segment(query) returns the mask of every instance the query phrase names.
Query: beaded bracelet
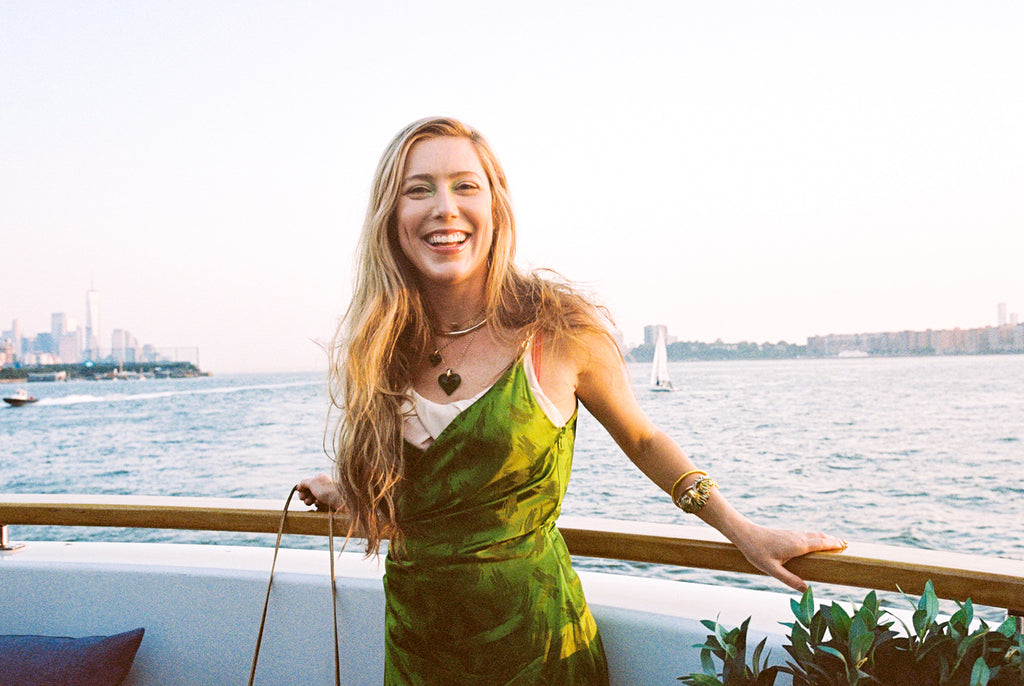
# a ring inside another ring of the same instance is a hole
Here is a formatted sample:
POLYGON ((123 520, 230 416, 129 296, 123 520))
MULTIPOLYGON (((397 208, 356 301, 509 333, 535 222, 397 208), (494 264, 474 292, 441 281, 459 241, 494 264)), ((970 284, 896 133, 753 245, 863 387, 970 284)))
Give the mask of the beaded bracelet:
POLYGON ((718 483, 713 479, 705 475, 698 478, 690 487, 685 490, 676 498, 674 498, 674 503, 685 512, 689 514, 695 514, 706 505, 710 497, 711 489, 718 487, 718 483))

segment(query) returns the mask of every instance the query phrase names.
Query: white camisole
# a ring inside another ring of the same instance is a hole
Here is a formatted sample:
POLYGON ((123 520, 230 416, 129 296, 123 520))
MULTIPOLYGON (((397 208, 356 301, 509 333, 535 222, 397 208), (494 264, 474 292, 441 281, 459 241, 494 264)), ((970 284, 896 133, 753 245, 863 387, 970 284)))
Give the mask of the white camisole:
MULTIPOLYGON (((407 399, 402 407, 404 417, 403 426, 403 438, 418 449, 425 450, 458 415, 486 393, 490 386, 472 397, 447 403, 437 403, 422 396, 414 390, 410 390, 411 400, 407 399)), ((529 344, 523 354, 523 362, 530 390, 544 413, 556 427, 563 427, 567 421, 553 403, 544 393, 537 378, 532 361, 531 347, 529 344)))

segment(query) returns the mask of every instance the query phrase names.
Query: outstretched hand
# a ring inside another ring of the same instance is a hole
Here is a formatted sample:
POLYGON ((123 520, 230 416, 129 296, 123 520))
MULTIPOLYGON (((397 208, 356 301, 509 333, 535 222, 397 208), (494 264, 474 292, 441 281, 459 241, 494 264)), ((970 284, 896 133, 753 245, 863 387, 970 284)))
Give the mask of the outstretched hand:
POLYGON ((326 510, 346 512, 347 510, 336 482, 327 474, 322 473, 313 477, 304 479, 298 483, 296 493, 299 499, 308 506, 314 506, 319 510, 326 510))
POLYGON ((735 543, 750 563, 762 572, 774 577, 793 589, 803 592, 808 584, 784 567, 789 560, 812 552, 829 551, 843 551, 847 546, 846 540, 819 532, 811 533, 769 528, 755 525, 749 535, 735 543))

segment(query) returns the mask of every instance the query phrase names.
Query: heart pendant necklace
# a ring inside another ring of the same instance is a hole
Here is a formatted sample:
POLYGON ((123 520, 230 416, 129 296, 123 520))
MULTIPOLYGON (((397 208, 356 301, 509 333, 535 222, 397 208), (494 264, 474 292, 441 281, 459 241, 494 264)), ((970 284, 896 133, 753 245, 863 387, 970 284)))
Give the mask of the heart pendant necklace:
POLYGON ((438 384, 446 394, 450 396, 459 386, 461 383, 461 376, 450 368, 438 376, 438 384))
MULTIPOLYGON (((438 386, 449 396, 453 394, 461 384, 462 380, 460 375, 449 365, 446 370, 438 376, 438 386)), ((477 330, 485 323, 486 320, 468 330, 460 333, 470 333, 465 346, 455 366, 460 366, 475 338, 477 330)), ((444 360, 442 353, 455 339, 434 350, 428 357, 432 366, 436 367, 442 364, 444 360)))

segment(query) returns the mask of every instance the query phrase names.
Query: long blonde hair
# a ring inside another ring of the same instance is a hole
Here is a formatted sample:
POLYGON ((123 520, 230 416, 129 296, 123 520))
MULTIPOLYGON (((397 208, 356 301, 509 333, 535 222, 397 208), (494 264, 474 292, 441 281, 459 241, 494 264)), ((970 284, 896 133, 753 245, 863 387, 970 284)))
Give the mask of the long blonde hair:
POLYGON ((361 530, 367 541, 366 554, 374 553, 383 539, 402 540, 396 494, 404 473, 401 405, 407 394, 414 369, 428 349, 432 336, 429 318, 417 286, 415 270, 399 247, 394 217, 409 151, 420 140, 439 137, 462 137, 473 142, 490 185, 492 200, 493 234, 485 292, 486 315, 502 330, 527 335, 540 330, 573 340, 587 331, 607 332, 605 314, 564 280, 521 272, 514 263, 516 236, 508 184, 503 170, 487 141, 474 129, 452 118, 427 118, 412 123, 397 134, 382 156, 373 179, 370 201, 358 247, 358 259, 352 300, 336 331, 331 348, 330 382, 332 403, 340 412, 333 443, 337 483, 350 513, 353 529, 361 530))

